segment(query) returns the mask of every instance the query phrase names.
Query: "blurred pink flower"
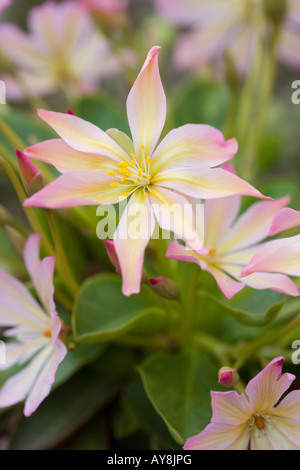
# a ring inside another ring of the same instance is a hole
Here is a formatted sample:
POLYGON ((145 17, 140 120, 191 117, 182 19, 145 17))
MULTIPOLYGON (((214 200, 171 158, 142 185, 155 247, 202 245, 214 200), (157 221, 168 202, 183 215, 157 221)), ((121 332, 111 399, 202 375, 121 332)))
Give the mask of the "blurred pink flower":
MULTIPOLYGON (((155 0, 157 12, 173 23, 180 26, 190 26, 192 30, 182 35, 176 45, 174 60, 178 67, 184 69, 199 67, 208 62, 219 60, 228 51, 233 59, 240 74, 247 73, 252 64, 257 52, 258 44, 262 37, 268 37, 270 25, 264 12, 263 1, 249 0, 184 0, 155 0)), ((287 12, 282 23, 279 50, 279 58, 289 66, 300 68, 299 50, 300 46, 300 34, 296 26, 299 25, 300 7, 298 0, 287 0, 287 12)), ((275 9, 277 0, 274 1, 275 9)))
POLYGON ((212 168, 232 158, 237 151, 236 139, 225 141, 222 132, 207 125, 188 124, 169 132, 157 147, 166 117, 166 99, 159 74, 158 61, 159 47, 152 47, 127 99, 127 113, 133 141, 126 135, 114 128, 105 132, 93 125, 75 116, 42 110, 38 114, 60 135, 61 139, 46 141, 25 150, 26 156, 54 165, 63 175, 27 200, 24 205, 52 208, 58 208, 78 205, 113 204, 130 197, 114 236, 114 245, 119 261, 123 279, 123 294, 139 293, 145 249, 153 232, 156 218, 161 228, 173 232, 191 244, 195 250, 201 249, 203 243, 195 232, 192 209, 186 196, 196 196, 200 198, 213 198, 235 194, 246 194, 258 197, 263 197, 258 191, 242 179, 220 168, 212 168), (129 217, 140 220, 141 234, 129 232, 137 227, 128 224, 129 217))
POLYGON ((6 364, 0 365, 0 369, 7 369, 14 365, 23 366, 22 370, 9 378, 0 390, 0 408, 8 407, 26 399, 24 413, 28 417, 34 412, 49 393, 54 380, 59 363, 63 360, 67 352, 66 347, 58 337, 61 330, 61 322, 56 312, 53 297, 53 285, 54 257, 49 257, 39 261, 40 234, 32 234, 27 240, 24 251, 24 260, 31 279, 42 305, 39 304, 22 283, 4 271, 0 270, 0 327, 5 328, 4 335, 7 339, 13 337, 15 341, 6 343, 6 364))
POLYGON ((127 0, 79 0, 79 3, 85 7, 90 11, 99 13, 104 16, 111 16, 125 12, 127 8, 128 4, 127 0))
MULTIPOLYGON (((282 273, 286 273, 284 266, 284 254, 282 258, 282 263, 275 273, 270 273, 262 268, 260 273, 253 269, 248 277, 240 278, 242 270, 249 262, 255 253, 264 253, 267 245, 264 241, 269 233, 272 222, 277 213, 289 202, 288 198, 269 201, 262 201, 254 204, 236 220, 240 207, 241 198, 237 196, 205 201, 204 206, 204 245, 208 252, 207 254, 200 254, 193 251, 188 246, 184 246, 175 241, 170 245, 167 251, 167 257, 195 263, 214 277, 220 289, 229 300, 247 285, 256 289, 270 289, 285 293, 292 296, 299 296, 299 291, 294 282, 282 273)), ((278 259, 274 257, 274 262, 278 259)))
POLYGON ((300 390, 292 391, 278 403, 283 394, 288 390, 291 384, 295 379, 294 375, 288 373, 282 374, 283 357, 278 357, 272 361, 257 375, 249 382, 243 394, 239 394, 235 391, 221 392, 211 392, 212 406, 213 412, 211 422, 200 434, 188 440, 184 446, 184 450, 247 450, 250 442, 250 450, 300 450, 300 436, 299 432, 300 420, 300 390))
POLYGON ((11 5, 11 0, 0 0, 0 13, 4 10, 11 5))
POLYGON ((96 28, 86 10, 73 2, 69 1, 58 4, 50 1, 32 9, 29 14, 29 33, 20 30, 16 25, 9 23, 1 23, 0 28, 0 49, 14 65, 16 76, 3 77, 7 87, 7 94, 9 98, 18 100, 30 95, 47 95, 61 91, 71 95, 82 93, 90 93, 97 90, 100 79, 119 72, 118 62, 111 52, 109 42, 96 28))

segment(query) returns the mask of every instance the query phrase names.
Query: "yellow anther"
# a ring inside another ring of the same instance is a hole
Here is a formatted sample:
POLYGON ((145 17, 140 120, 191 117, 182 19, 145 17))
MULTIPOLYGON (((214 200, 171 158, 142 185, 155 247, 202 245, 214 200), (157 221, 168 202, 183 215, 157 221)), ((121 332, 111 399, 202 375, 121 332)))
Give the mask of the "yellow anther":
POLYGON ((149 157, 147 157, 146 160, 147 163, 150 164, 151 164, 151 158, 149 157))
POLYGON ((143 145, 141 145, 141 150, 144 151, 145 150, 145 146, 143 145))
POLYGON ((139 178, 135 178, 134 181, 134 183, 138 184, 140 182, 139 178))
POLYGON ((124 161, 120 162, 117 164, 117 165, 121 167, 127 167, 128 165, 128 163, 124 161))
POLYGON ((142 176, 142 171, 141 167, 138 171, 138 175, 139 177, 142 176))
POLYGON ((153 177, 151 175, 147 175, 146 178, 147 179, 149 180, 153 177))
POLYGON ((151 196, 155 197, 156 195, 156 193, 152 191, 151 192, 151 196))
POLYGON ((132 159, 135 160, 136 157, 134 153, 132 153, 130 154, 132 159))
POLYGON ((136 163, 135 160, 132 160, 131 162, 131 166, 133 166, 134 167, 136 163))
POLYGON ((119 183, 115 182, 114 182, 109 185, 112 187, 118 187, 119 185, 119 183))
POLYGON ((127 179, 125 175, 123 177, 122 175, 121 182, 127 181, 125 180, 127 179))
POLYGON ((125 193, 121 196, 127 198, 129 194, 128 192, 125 193))
POLYGON ((110 171, 109 172, 108 170, 107 175, 112 177, 116 177, 116 174, 114 172, 110 171))
POLYGON ((129 172, 128 171, 126 168, 120 168, 119 173, 123 174, 124 175, 128 175, 129 172))
POLYGON ((148 196, 149 195, 145 192, 143 195, 143 197, 145 200, 148 196))

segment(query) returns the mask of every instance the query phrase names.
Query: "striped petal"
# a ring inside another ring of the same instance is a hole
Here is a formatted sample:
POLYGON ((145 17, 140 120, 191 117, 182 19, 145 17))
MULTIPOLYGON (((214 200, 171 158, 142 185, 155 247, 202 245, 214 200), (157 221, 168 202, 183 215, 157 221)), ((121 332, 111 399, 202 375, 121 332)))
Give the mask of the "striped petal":
POLYGON ((207 199, 216 198, 235 195, 235 194, 246 195, 267 199, 261 193, 248 183, 232 173, 221 168, 208 169, 207 167, 199 168, 187 168, 183 167, 168 171, 161 172, 152 178, 151 183, 167 188, 173 189, 191 197, 207 199))
POLYGON ((70 146, 76 150, 83 152, 97 154, 117 161, 126 160, 130 163, 130 158, 116 142, 108 136, 108 134, 96 126, 74 115, 67 114, 44 110, 40 109, 37 114, 57 132, 60 137, 70 146))
POLYGON ((140 292, 140 286, 142 277, 142 273, 145 249, 154 230, 155 226, 155 222, 152 210, 148 199, 143 199, 143 190, 137 190, 132 196, 121 218, 120 222, 114 235, 114 245, 116 254, 119 261, 122 276, 123 284, 122 290, 123 294, 128 296, 140 292))
POLYGON ((151 172, 156 173, 165 169, 169 169, 177 166, 181 167, 190 166, 205 165, 213 167, 232 159, 238 150, 238 145, 235 139, 225 140, 223 134, 218 130, 208 125, 192 124, 187 124, 169 132, 158 146, 153 155, 153 162, 151 166, 151 172))
POLYGON ((127 114, 132 136, 135 146, 135 151, 138 156, 142 145, 145 147, 146 155, 151 156, 163 129, 166 116, 166 99, 160 77, 158 65, 158 59, 159 47, 153 47, 150 51, 142 68, 128 96, 127 103, 127 114))
POLYGON ((229 424, 233 426, 237 426, 246 423, 252 414, 252 407, 247 399, 244 394, 240 394, 236 391, 220 392, 211 391, 213 414, 211 422, 217 424, 229 424))
POLYGON ((225 252, 231 250, 235 250, 250 246, 265 239, 268 235, 273 220, 277 212, 289 202, 289 198, 281 198, 281 199, 269 201, 261 201, 252 205, 247 211, 240 216, 228 235, 220 247, 221 251, 225 252))
POLYGON ((271 241, 263 245, 256 253, 251 260, 247 267, 244 268, 241 273, 241 277, 250 275, 256 272, 270 272, 281 273, 289 275, 300 276, 300 234, 298 236, 271 241))
POLYGON ((247 450, 250 438, 250 434, 247 429, 247 425, 243 424, 236 426, 225 424, 211 423, 201 433, 187 441, 184 446, 184 450, 247 450))
POLYGON ((73 206, 103 204, 112 204, 117 203, 124 192, 124 188, 120 187, 112 187, 110 183, 115 183, 115 178, 97 173, 81 172, 69 172, 62 175, 25 201, 23 206, 30 206, 50 208, 54 209, 73 206))
POLYGON ((27 157, 53 165, 60 173, 79 171, 92 172, 107 172, 113 163, 115 166, 115 160, 108 157, 76 150, 68 145, 61 139, 51 139, 53 140, 44 141, 26 149, 24 152, 27 157))
POLYGON ((278 357, 272 361, 258 374, 251 380, 246 387, 245 392, 248 397, 254 412, 258 412, 267 411, 274 407, 281 397, 288 389, 293 381, 295 380, 295 376, 288 373, 282 374, 283 357, 278 357))
POLYGON ((208 250, 217 248, 224 237, 227 231, 236 218, 240 210, 241 198, 240 196, 231 196, 231 197, 211 199, 206 201, 204 206, 205 210, 205 245, 208 250))

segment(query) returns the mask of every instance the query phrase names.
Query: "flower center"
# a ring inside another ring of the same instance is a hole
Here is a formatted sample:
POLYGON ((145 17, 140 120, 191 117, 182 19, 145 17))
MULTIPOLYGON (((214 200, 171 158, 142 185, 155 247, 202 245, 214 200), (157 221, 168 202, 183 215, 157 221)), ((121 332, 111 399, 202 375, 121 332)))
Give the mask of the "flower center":
POLYGON ((46 330, 43 332, 43 336, 47 338, 51 338, 52 336, 52 332, 49 328, 48 330, 46 330))
POLYGON ((265 424, 264 419, 261 415, 256 415, 258 416, 254 416, 254 423, 256 427, 260 430, 264 429, 265 428, 265 424))
POLYGON ((110 184, 113 187, 121 187, 128 188, 122 196, 127 197, 139 188, 143 188, 143 197, 145 198, 149 197, 147 191, 153 194, 153 192, 149 186, 152 177, 150 173, 151 161, 151 157, 146 156, 144 144, 140 148, 140 153, 138 157, 133 153, 131 153, 131 162, 123 161, 118 163, 117 166, 116 171, 110 171, 106 174, 119 180, 110 184))

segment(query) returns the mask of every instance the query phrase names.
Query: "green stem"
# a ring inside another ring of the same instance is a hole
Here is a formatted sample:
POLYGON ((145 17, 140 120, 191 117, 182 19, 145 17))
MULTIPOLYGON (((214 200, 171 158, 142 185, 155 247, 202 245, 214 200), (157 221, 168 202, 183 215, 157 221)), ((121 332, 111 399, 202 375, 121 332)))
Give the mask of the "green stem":
POLYGON ((25 144, 14 131, 3 119, 0 115, 0 131, 8 140, 13 146, 15 148, 22 150, 25 148, 25 144))
POLYGON ((79 289, 79 286, 71 270, 67 259, 65 253, 59 234, 59 230, 57 226, 56 216, 52 212, 47 210, 46 214, 51 233, 54 243, 56 251, 56 255, 58 263, 58 267, 63 279, 68 287, 71 294, 75 297, 79 289))
POLYGON ((196 294, 198 289, 199 273, 200 271, 198 266, 195 266, 191 281, 186 295, 182 296, 179 301, 181 306, 182 311, 181 324, 181 335, 183 344, 187 344, 189 342, 193 330, 195 313, 195 304, 196 294))

